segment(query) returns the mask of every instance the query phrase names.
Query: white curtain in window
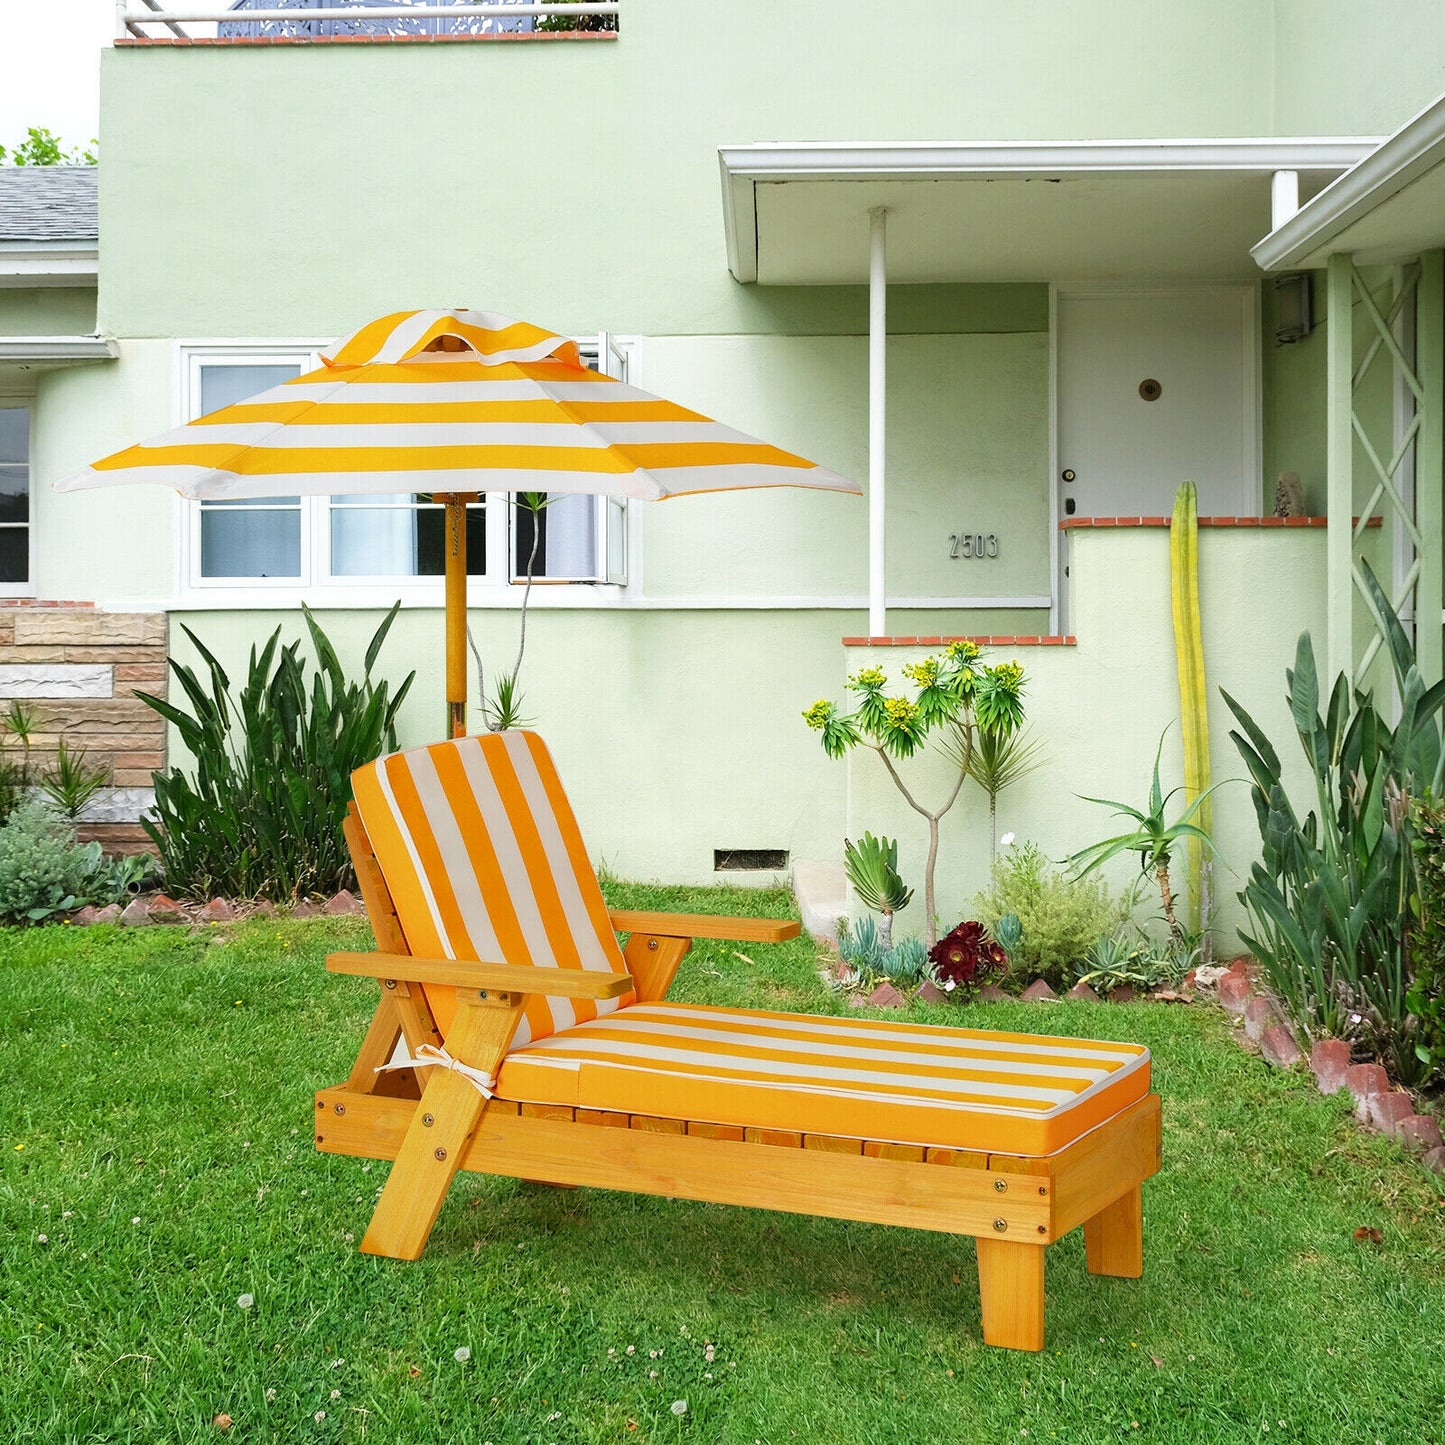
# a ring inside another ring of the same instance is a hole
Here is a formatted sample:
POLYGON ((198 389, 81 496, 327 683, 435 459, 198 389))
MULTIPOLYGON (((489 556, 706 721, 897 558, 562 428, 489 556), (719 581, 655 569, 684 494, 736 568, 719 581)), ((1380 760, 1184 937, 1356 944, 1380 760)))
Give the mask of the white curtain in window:
POLYGON ((339 576, 412 576, 418 573, 418 518, 410 494, 381 495, 371 500, 396 504, 387 508, 376 507, 332 506, 332 573, 339 576))
MULTIPOLYGON (((593 578, 597 571, 597 502, 592 496, 579 494, 560 494, 553 497, 545 511, 544 557, 539 555, 536 575, 557 578, 593 578)), ((525 571, 527 558, 525 551, 519 558, 519 571, 525 571)))

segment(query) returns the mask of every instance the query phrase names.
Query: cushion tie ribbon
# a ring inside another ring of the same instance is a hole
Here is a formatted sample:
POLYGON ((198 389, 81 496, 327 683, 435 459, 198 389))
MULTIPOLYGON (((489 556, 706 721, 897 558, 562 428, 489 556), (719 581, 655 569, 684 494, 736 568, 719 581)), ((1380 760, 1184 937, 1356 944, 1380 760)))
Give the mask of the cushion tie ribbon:
POLYGON ((496 1077, 485 1073, 458 1060, 443 1047, 427 1043, 419 1046, 414 1057, 405 1057, 378 1067, 375 1072, 406 1068, 423 1068, 433 1066, 442 1066, 462 1076, 486 1098, 490 1100, 494 1097, 496 1077))

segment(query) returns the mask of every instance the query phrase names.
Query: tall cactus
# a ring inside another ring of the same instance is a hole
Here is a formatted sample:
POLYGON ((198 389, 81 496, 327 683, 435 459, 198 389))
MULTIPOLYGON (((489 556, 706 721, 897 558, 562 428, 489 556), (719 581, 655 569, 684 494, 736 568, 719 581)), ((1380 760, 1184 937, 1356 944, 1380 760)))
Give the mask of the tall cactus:
MULTIPOLYGON (((1190 805, 1210 788, 1210 776, 1207 704, 1199 600, 1197 506, 1195 483, 1187 480, 1179 487, 1174 504, 1170 540, 1172 616, 1177 658, 1183 748, 1185 801, 1190 805)), ((1197 838, 1188 839, 1188 878, 1191 926, 1200 933, 1207 924, 1211 904, 1212 866, 1197 838)), ((1194 821, 1205 834, 1212 832, 1212 804, 1206 796, 1194 821)), ((1208 952, 1207 934, 1201 941, 1208 952)))

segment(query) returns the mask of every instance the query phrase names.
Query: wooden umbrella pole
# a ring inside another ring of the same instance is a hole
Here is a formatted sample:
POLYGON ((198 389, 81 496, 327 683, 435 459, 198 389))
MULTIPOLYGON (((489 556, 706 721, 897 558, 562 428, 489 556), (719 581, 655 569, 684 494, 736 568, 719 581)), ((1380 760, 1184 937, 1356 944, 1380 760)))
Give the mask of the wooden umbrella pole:
POLYGON ((467 597, 466 496, 462 494, 445 494, 445 548, 446 666, 447 731, 448 738, 464 737, 466 733, 466 619, 467 597))

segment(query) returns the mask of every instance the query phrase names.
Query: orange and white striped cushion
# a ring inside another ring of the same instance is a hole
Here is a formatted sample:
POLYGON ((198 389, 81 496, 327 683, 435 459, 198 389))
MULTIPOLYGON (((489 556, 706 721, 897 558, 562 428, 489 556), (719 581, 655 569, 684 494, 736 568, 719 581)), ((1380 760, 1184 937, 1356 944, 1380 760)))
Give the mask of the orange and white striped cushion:
MULTIPOLYGON (((622 955, 575 819, 545 744, 532 732, 514 731, 464 738, 395 753, 357 770, 352 776, 354 798, 394 904, 410 952, 417 956, 603 971, 625 971, 622 955)), ((530 997, 516 1037, 518 1045, 591 1020, 635 1001, 632 993, 600 1003, 556 997, 530 997)), ((426 994, 445 1038, 455 1011, 455 990, 432 986, 426 994)))
POLYGON ((1030 1156, 1053 1154, 1149 1092, 1149 1050, 1138 1045, 967 1030, 902 1023, 662 1003, 641 1004, 510 1053, 499 1072, 498 1096, 523 1103, 559 1104, 722 1124, 1030 1156))

